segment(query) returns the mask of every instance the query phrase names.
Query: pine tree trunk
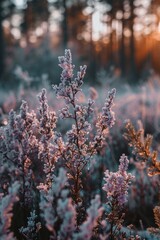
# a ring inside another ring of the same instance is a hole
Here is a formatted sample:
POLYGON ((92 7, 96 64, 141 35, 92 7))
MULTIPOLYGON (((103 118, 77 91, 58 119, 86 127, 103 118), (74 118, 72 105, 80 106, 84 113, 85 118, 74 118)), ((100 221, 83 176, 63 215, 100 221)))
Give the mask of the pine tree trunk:
POLYGON ((123 14, 122 23, 122 31, 120 45, 120 63, 121 71, 121 75, 123 78, 126 74, 126 61, 125 48, 125 44, 124 40, 125 41, 124 33, 125 23, 124 16, 124 12, 123 1, 122 3, 122 7, 121 5, 123 14))
POLYGON ((64 16, 63 20, 63 24, 62 22, 63 26, 62 24, 63 36, 63 43, 64 49, 66 49, 68 45, 68 24, 67 17, 68 19, 67 12, 66 0, 63 0, 64 15, 63 18, 64 16))
POLYGON ((3 22, 2 17, 2 11, 1 2, 0 5, 0 79, 1 79, 4 72, 4 66, 5 68, 4 61, 4 53, 5 55, 4 48, 4 36, 3 31, 2 20, 3 22))
POLYGON ((134 82, 132 81, 136 81, 136 70, 135 55, 135 46, 134 31, 134 27, 133 29, 134 23, 134 9, 133 0, 130 0, 131 12, 130 27, 131 32, 130 43, 130 80, 133 85, 134 82))

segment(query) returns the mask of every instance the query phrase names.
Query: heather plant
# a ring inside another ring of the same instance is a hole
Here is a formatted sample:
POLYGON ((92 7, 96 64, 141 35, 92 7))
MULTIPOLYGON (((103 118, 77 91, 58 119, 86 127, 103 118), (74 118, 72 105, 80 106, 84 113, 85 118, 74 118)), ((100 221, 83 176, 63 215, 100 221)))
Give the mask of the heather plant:
POLYGON ((123 154, 120 159, 119 161, 120 163, 118 171, 116 173, 110 172, 107 169, 105 172, 105 179, 104 177, 105 183, 102 189, 106 192, 107 202, 109 208, 109 212, 107 216, 107 221, 109 222, 110 226, 109 236, 107 236, 111 239, 115 239, 118 238, 124 219, 124 215, 125 217, 124 211, 125 205, 127 201, 128 193, 129 186, 134 177, 133 175, 129 173, 129 175, 127 172, 129 161, 125 155, 123 154))
MULTIPOLYGON (((128 121, 126 125, 126 129, 127 131, 124 136, 129 143, 129 144, 132 148, 137 160, 142 161, 143 164, 146 164, 149 176, 152 177, 156 175, 158 175, 159 177, 160 171, 160 162, 157 158, 158 154, 157 151, 152 151, 151 147, 152 143, 152 136, 150 135, 146 135, 148 136, 144 137, 144 130, 142 126, 141 125, 138 131, 136 131, 134 127, 130 121, 128 121)), ((159 206, 155 206, 153 211, 154 213, 155 222, 158 227, 159 228, 154 228, 152 227, 147 229, 152 233, 153 233, 159 237, 160 235, 160 208, 159 206)), ((159 189, 160 185, 158 183, 158 191, 159 189)))
POLYGON ((146 168, 144 163, 138 162, 133 159, 129 162, 131 162, 131 166, 135 168, 131 172, 136 176, 136 180, 134 181, 133 182, 130 188, 129 205, 129 211, 130 217, 131 215, 134 220, 134 224, 144 229, 146 226, 150 226, 153 222, 153 217, 152 210, 154 205, 159 203, 158 202, 158 198, 159 180, 158 175, 152 177, 148 176, 146 168))
POLYGON ((28 107, 26 102, 23 102, 20 109, 20 114, 16 115, 16 114, 12 109, 10 113, 7 126, 4 129, 1 139, 1 148, 0 152, 1 156, 1 189, 4 193, 8 188, 12 182, 19 180, 21 184, 20 190, 21 192, 22 201, 24 205, 32 202, 32 197, 34 185, 32 174, 33 174, 32 167, 31 157, 30 156, 37 146, 37 143, 32 131, 32 125, 34 121, 35 117, 34 113, 28 113, 28 107), (9 163, 9 168, 8 166, 9 163))
POLYGON ((133 147, 133 152, 139 160, 146 163, 148 166, 148 174, 149 176, 158 175, 160 174, 160 163, 157 159, 157 151, 153 151, 151 150, 152 140, 152 136, 148 134, 146 135, 148 136, 144 137, 144 129, 140 127, 140 128, 137 132, 134 128, 134 127, 130 121, 128 121, 126 125, 126 129, 127 131, 124 136, 126 136, 125 137, 129 143, 130 146, 133 147))
POLYGON ((87 106, 79 105, 77 102, 77 95, 81 90, 86 69, 86 66, 80 67, 80 70, 75 78, 73 76, 73 72, 74 66, 72 63, 72 59, 70 51, 66 49, 65 56, 59 58, 60 66, 62 69, 61 79, 61 83, 57 86, 53 86, 55 90, 57 97, 65 99, 66 105, 60 112, 60 117, 63 119, 69 119, 73 122, 72 127, 73 128, 66 133, 67 138, 65 143, 62 139, 59 144, 56 138, 59 155, 63 157, 64 165, 68 170, 70 179, 72 184, 71 189, 75 203, 81 201, 80 193, 81 185, 81 179, 82 171, 93 155, 95 155, 98 149, 102 147, 104 140, 109 128, 113 126, 115 120, 114 115, 111 109, 113 104, 113 100, 115 95, 115 88, 110 92, 105 104, 104 108, 102 110, 102 114, 99 115, 96 124, 97 130, 95 136, 90 136, 92 131, 93 127, 89 121, 90 117, 94 111, 93 107, 94 101, 89 98, 87 106))
MULTIPOLYGON (((104 231, 104 234, 99 222, 103 221, 102 220, 102 215, 105 209, 101 205, 100 196, 96 195, 94 199, 91 200, 91 206, 86 210, 87 216, 85 221, 81 225, 77 225, 76 217, 76 205, 71 197, 67 197, 69 194, 67 180, 68 182, 66 171, 62 168, 60 168, 58 177, 54 177, 53 184, 49 190, 45 189, 41 190, 41 198, 40 207, 42 211, 42 216, 45 221, 46 228, 51 232, 51 239, 56 239, 57 235, 59 239, 73 239, 77 240, 86 239, 100 239, 106 237, 105 239, 117 239, 120 235, 122 239, 126 239, 121 236, 128 236, 125 232, 121 231, 121 229, 124 219, 124 214, 125 204, 127 201, 128 189, 130 182, 133 178, 132 174, 127 174, 128 160, 126 156, 121 156, 119 170, 117 173, 110 173, 109 179, 105 179, 106 183, 103 188, 107 193, 108 204, 110 209, 106 212, 107 220, 106 224, 108 225, 104 231), (116 176, 117 182, 111 180, 114 174, 116 176)), ((141 239, 138 237, 134 239, 141 239)))
POLYGON ((44 218, 47 229, 51 232, 51 238, 56 239, 56 238, 65 240, 70 239, 76 239, 74 240, 83 239, 91 239, 93 234, 93 229, 96 227, 98 218, 102 215, 103 211, 102 207, 100 207, 101 203, 98 194, 91 202, 91 206, 87 210, 88 218, 80 225, 82 226, 77 226, 76 221, 76 206, 71 197, 68 197, 69 191, 67 188, 67 175, 66 171, 62 168, 60 168, 58 176, 54 178, 54 181, 51 187, 47 192, 47 195, 44 189, 41 193, 41 198, 40 207, 42 211, 42 217, 44 218))
MULTIPOLYGON (((81 179, 83 170, 87 164, 96 153, 98 148, 102 146, 109 128, 114 124, 114 115, 111 109, 113 104, 113 99, 115 95, 115 88, 111 91, 101 114, 98 117, 96 125, 97 128, 96 133, 91 135, 92 126, 89 122, 91 113, 93 115, 93 107, 94 101, 90 99, 87 105, 78 105, 76 97, 83 83, 83 79, 86 71, 86 66, 80 68, 76 78, 73 78, 73 68, 70 50, 66 50, 65 56, 58 59, 63 70, 61 76, 61 82, 58 86, 54 86, 57 95, 63 98, 67 104, 60 112, 60 117, 64 119, 70 118, 72 122, 72 129, 66 132, 66 138, 63 138, 59 132, 55 131, 57 118, 54 111, 49 110, 46 95, 46 89, 43 89, 39 96, 40 107, 37 114, 33 111, 29 113, 27 103, 23 101, 18 115, 12 110, 10 111, 7 126, 1 129, 1 143, 0 147, 1 161, 1 192, 6 194, 12 182, 19 180, 20 184, 19 194, 20 204, 23 211, 22 218, 26 218, 30 214, 28 218, 28 226, 33 227, 29 222, 34 218, 34 212, 32 206, 37 209, 38 199, 38 191, 50 193, 51 187, 54 183, 54 173, 56 164, 65 167, 67 171, 67 177, 69 181, 70 192, 74 206, 76 210, 76 225, 78 230, 78 226, 83 220, 79 221, 80 209, 85 206, 82 200, 82 184, 81 179)), ((58 199, 57 208, 55 211, 62 212, 66 211, 61 206, 60 202, 64 202, 64 196, 63 199, 58 199)), ((27 232, 28 227, 20 227, 20 233, 27 238, 30 236, 27 232)), ((70 209, 71 203, 71 198, 66 203, 66 208, 70 209)), ((81 228, 82 232, 85 225, 85 223, 81 228)), ((85 209, 84 211, 84 218, 85 220, 85 209)), ((27 219, 22 221, 25 223, 27 219)), ((63 228, 63 223, 61 227, 63 228)))
POLYGON ((37 218, 37 216, 35 212, 35 210, 34 210, 30 212, 30 216, 27 219, 27 225, 25 228, 24 226, 19 229, 20 232, 26 240, 33 239, 37 239, 38 237, 38 233, 41 227, 41 224, 38 222, 36 222, 37 218))
MULTIPOLYGON (((14 239, 14 234, 17 239, 30 239, 34 240, 41 239, 45 240, 50 239, 61 240, 106 239, 141 239, 138 235, 129 232, 128 228, 124 230, 125 220, 125 214, 127 206, 129 187, 134 177, 132 173, 127 173, 129 161, 125 155, 121 155, 118 171, 114 172, 110 171, 106 165, 100 166, 101 163, 100 158, 103 154, 103 149, 108 147, 106 140, 109 138, 109 132, 115 123, 115 117, 112 109, 116 91, 114 88, 109 91, 103 107, 99 112, 95 105, 95 101, 97 97, 97 93, 94 89, 90 89, 90 98, 87 103, 78 99, 82 90, 83 81, 86 71, 86 66, 81 66, 76 76, 74 76, 74 67, 70 50, 66 50, 64 56, 59 57, 59 65, 62 69, 61 80, 59 84, 53 86, 56 95, 58 99, 62 99, 65 103, 64 107, 57 112, 53 111, 49 106, 48 102, 46 89, 42 89, 41 93, 38 96, 40 106, 37 111, 29 110, 27 102, 23 101, 20 107, 20 111, 17 113, 13 110, 10 111, 7 124, 0 129, 0 192, 2 199, 1 216, 1 233, 4 239, 14 239), (63 132, 59 131, 58 124, 66 122, 64 121, 68 121, 70 127, 63 132), (101 183, 99 187, 93 185, 93 177, 101 176, 101 183), (103 181, 103 173, 105 169, 105 176, 103 181), (3 221, 2 216, 7 216, 3 221), (97 170, 101 171, 99 176, 97 170), (15 191, 15 185, 18 186, 15 191)), ((153 158, 155 156, 149 149, 150 141, 148 137, 145 146, 148 152, 147 154, 153 158)), ((159 224, 157 211, 157 207, 155 211, 157 225, 159 224)), ((139 142, 141 138, 137 138, 139 142)))
POLYGON ((1 192, 0 199, 0 239, 5 240, 12 240, 17 238, 14 238, 14 234, 11 230, 10 228, 11 226, 11 220, 13 216, 13 207, 14 205, 19 199, 17 195, 18 195, 19 184, 18 182, 14 182, 9 188, 8 190, 8 194, 4 195, 1 192))

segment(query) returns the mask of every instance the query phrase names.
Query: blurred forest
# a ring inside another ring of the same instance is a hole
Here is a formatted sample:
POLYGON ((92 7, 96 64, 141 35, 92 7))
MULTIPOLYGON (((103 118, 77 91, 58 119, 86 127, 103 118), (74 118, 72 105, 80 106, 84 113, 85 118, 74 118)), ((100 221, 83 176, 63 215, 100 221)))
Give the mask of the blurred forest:
POLYGON ((74 57, 78 64, 85 64, 89 67, 87 72, 89 81, 93 84, 98 82, 98 74, 106 74, 111 71, 122 81, 134 84, 141 80, 146 78, 152 69, 156 72, 160 73, 160 0, 78 0, 0 0, 0 81, 2 85, 15 83, 13 73, 18 65, 22 67, 21 68, 29 72, 31 76, 38 77, 47 74, 49 79, 53 82, 59 82, 59 70, 57 64, 57 56, 61 55, 65 48, 70 48, 74 57))

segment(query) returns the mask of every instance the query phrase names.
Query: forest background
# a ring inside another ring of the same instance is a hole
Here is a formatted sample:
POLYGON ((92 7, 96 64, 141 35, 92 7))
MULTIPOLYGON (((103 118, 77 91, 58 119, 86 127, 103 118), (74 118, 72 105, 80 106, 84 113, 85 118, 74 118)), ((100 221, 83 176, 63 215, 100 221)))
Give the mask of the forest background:
POLYGON ((2 85, 17 86, 17 79, 14 74, 16 68, 20 65, 23 70, 28 71, 31 76, 39 78, 39 83, 42 75, 46 74, 49 80, 53 83, 59 82, 59 77, 60 71, 57 65, 57 57, 63 53, 65 48, 70 48, 76 60, 76 64, 84 64, 88 65, 87 78, 92 84, 99 83, 101 78, 104 82, 106 76, 111 75, 118 79, 119 83, 128 83, 133 85, 145 80, 151 74, 160 72, 160 4, 159 0, 102 0, 100 1, 94 0, 0 0, 0 81, 2 85))

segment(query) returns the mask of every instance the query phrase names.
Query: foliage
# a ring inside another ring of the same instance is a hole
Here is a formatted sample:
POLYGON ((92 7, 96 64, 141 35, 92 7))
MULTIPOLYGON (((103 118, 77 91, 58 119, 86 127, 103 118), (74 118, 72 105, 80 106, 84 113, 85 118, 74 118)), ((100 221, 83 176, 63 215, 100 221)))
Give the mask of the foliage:
POLYGON ((152 136, 148 134, 145 138, 144 136, 144 132, 143 128, 142 128, 137 131, 134 128, 131 122, 129 120, 126 125, 127 133, 125 133, 125 137, 129 143, 129 145, 133 147, 133 151, 137 156, 137 157, 139 160, 147 162, 149 165, 148 170, 148 174, 151 176, 158 174, 160 174, 160 162, 158 161, 157 160, 157 152, 155 151, 151 151, 152 137, 152 136))
POLYGON ((19 200, 18 196, 17 195, 19 187, 19 183, 18 182, 14 182, 8 190, 8 194, 7 195, 3 195, 3 193, 1 193, 0 213, 0 238, 3 240, 10 240, 15 239, 12 231, 10 231, 11 224, 11 220, 13 216, 13 212, 12 214, 14 204, 19 200))
MULTIPOLYGON (((12 110, 10 111, 6 125, 0 128, 0 185, 1 203, 0 210, 1 216, 0 223, 2 239, 23 239, 30 239, 34 240, 41 239, 73 240, 90 239, 94 240, 109 239, 142 239, 135 231, 131 231, 127 225, 125 228, 125 215, 127 211, 127 204, 128 200, 131 196, 129 192, 130 185, 134 178, 133 174, 127 172, 129 163, 127 156, 123 154, 120 158, 118 171, 113 172, 104 165, 100 160, 104 153, 104 149, 108 151, 108 143, 110 135, 110 129, 115 125, 115 118, 113 110, 114 101, 116 90, 114 89, 110 90, 101 111, 96 107, 95 102, 97 95, 96 91, 92 87, 91 92, 91 97, 87 103, 79 101, 79 95, 82 91, 83 80, 86 72, 86 66, 81 66, 76 76, 73 75, 74 67, 70 50, 66 50, 65 55, 59 58, 59 65, 62 69, 61 80, 59 85, 53 86, 57 97, 62 99, 66 104, 57 113, 49 108, 47 97, 47 92, 44 88, 38 96, 39 104, 40 105, 37 111, 34 110, 30 111, 26 100, 21 103, 19 114, 12 110), (59 132, 58 123, 63 123, 69 119, 69 127, 63 132, 59 132), (97 184, 99 176, 101 176, 99 180, 100 184, 97 184)), ((153 156, 151 149, 150 151, 151 138, 147 138, 144 145, 140 142, 141 138, 132 127, 127 136, 128 140, 131 132, 134 145, 139 143, 137 152, 145 149, 143 159, 147 156, 153 156)), ((154 212, 156 224, 159 226, 159 208, 155 208, 154 212)))
MULTIPOLYGON (((152 136, 148 135, 144 139, 144 129, 142 128, 137 131, 137 133, 135 129, 131 122, 126 123, 126 127, 127 133, 124 135, 127 140, 129 143, 129 145, 133 147, 133 153, 136 154, 137 158, 137 159, 142 161, 147 162, 148 166, 147 167, 148 171, 148 175, 152 177, 152 176, 160 174, 160 161, 157 160, 157 152, 155 151, 151 152, 152 136)), ((158 229, 156 228, 148 228, 149 231, 158 235, 159 237, 160 235, 160 207, 158 206, 156 206, 153 211, 154 211, 154 214, 155 222, 158 227, 158 229)))

